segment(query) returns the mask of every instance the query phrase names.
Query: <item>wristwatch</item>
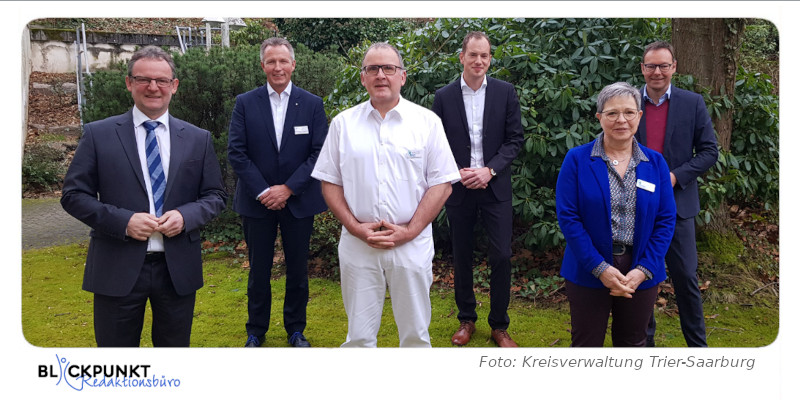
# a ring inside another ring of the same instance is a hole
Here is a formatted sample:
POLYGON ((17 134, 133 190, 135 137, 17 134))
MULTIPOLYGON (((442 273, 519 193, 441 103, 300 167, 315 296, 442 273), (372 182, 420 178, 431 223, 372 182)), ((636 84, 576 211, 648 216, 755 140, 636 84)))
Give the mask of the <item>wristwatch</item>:
POLYGON ((489 168, 490 173, 492 177, 496 176, 496 172, 493 168, 489 168))

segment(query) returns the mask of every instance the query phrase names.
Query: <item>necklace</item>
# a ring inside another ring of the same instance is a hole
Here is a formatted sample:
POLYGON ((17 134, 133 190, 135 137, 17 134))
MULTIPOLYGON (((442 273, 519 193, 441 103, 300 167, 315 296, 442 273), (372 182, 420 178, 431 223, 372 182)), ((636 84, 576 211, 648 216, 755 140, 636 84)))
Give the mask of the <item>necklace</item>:
POLYGON ((619 165, 620 162, 623 162, 627 159, 625 158, 618 160, 615 159, 611 160, 611 163, 614 167, 615 166, 619 165))

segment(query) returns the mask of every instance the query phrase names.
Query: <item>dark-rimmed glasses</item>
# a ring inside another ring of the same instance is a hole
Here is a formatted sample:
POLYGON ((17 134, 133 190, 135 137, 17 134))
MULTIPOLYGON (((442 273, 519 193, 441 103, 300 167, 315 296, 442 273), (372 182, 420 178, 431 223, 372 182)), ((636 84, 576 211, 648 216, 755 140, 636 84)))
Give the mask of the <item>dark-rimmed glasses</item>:
POLYGON ((388 76, 393 75, 399 70, 403 70, 403 67, 388 64, 386 65, 369 65, 362 67, 362 71, 369 75, 377 75, 379 70, 382 70, 384 74, 388 76))
POLYGON ((667 70, 672 67, 673 64, 642 64, 644 67, 645 71, 650 72, 654 72, 658 67, 663 72, 667 70))
POLYGON ((157 86, 162 88, 170 86, 173 82, 174 79, 160 78, 153 78, 142 76, 129 76, 130 78, 136 85, 143 86, 149 85, 151 81, 155 81, 157 86))
POLYGON ((638 116, 638 110, 627 109, 621 112, 617 110, 613 110, 601 112, 598 114, 602 114, 606 120, 613 122, 617 121, 621 113, 626 121, 630 121, 634 119, 638 116))

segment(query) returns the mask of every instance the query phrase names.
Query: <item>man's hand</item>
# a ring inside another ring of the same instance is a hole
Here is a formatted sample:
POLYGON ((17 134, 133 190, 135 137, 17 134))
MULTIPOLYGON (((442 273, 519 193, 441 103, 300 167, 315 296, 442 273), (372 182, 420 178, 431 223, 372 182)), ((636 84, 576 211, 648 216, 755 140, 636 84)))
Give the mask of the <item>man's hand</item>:
POLYGON ((288 199, 293 193, 289 187, 285 185, 276 185, 270 187, 270 189, 259 198, 259 201, 270 210, 280 210, 284 208, 288 199))
POLYGON ((670 173, 670 178, 672 187, 674 188, 677 182, 677 179, 675 175, 671 172, 670 173))
POLYGON ((613 296, 619 296, 628 298, 632 298, 632 294, 636 290, 627 286, 628 280, 618 269, 610 265, 600 276, 600 280, 606 287, 610 289, 610 294, 613 296))
POLYGON ((489 167, 483 167, 481 168, 463 168, 459 171, 461 175, 461 182, 467 189, 484 189, 488 186, 488 182, 492 179, 492 177, 489 167))
POLYGON ((414 239, 415 235, 406 227, 389 223, 385 221, 381 221, 379 224, 379 228, 383 228, 383 230, 379 230, 368 236, 366 242, 371 247, 379 249, 391 249, 406 243, 414 239))
POLYGON ((181 233, 184 228, 184 220, 181 213, 176 210, 170 210, 157 219, 158 224, 157 231, 168 237, 173 237, 181 233))
POLYGON ((127 225, 126 234, 133 239, 141 241, 145 241, 156 231, 159 226, 159 220, 154 216, 148 213, 139 212, 132 215, 127 225))

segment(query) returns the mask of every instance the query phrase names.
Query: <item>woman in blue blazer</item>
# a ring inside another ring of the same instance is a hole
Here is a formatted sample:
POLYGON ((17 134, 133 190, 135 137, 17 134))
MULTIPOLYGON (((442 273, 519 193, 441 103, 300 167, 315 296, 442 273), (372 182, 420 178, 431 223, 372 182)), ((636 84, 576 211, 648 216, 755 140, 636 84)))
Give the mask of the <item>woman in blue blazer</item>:
POLYGON ((569 150, 563 162, 556 186, 556 207, 559 224, 567 243, 560 274, 567 280, 566 288, 570 307, 572 330, 572 346, 603 347, 610 312, 612 316, 612 342, 614 346, 645 346, 645 332, 658 292, 658 284, 666 278, 664 258, 673 234, 676 212, 668 166, 660 154, 638 144, 634 137, 641 117, 641 96, 638 90, 627 83, 619 82, 606 87, 598 94, 596 115, 603 130, 593 142, 569 150))

